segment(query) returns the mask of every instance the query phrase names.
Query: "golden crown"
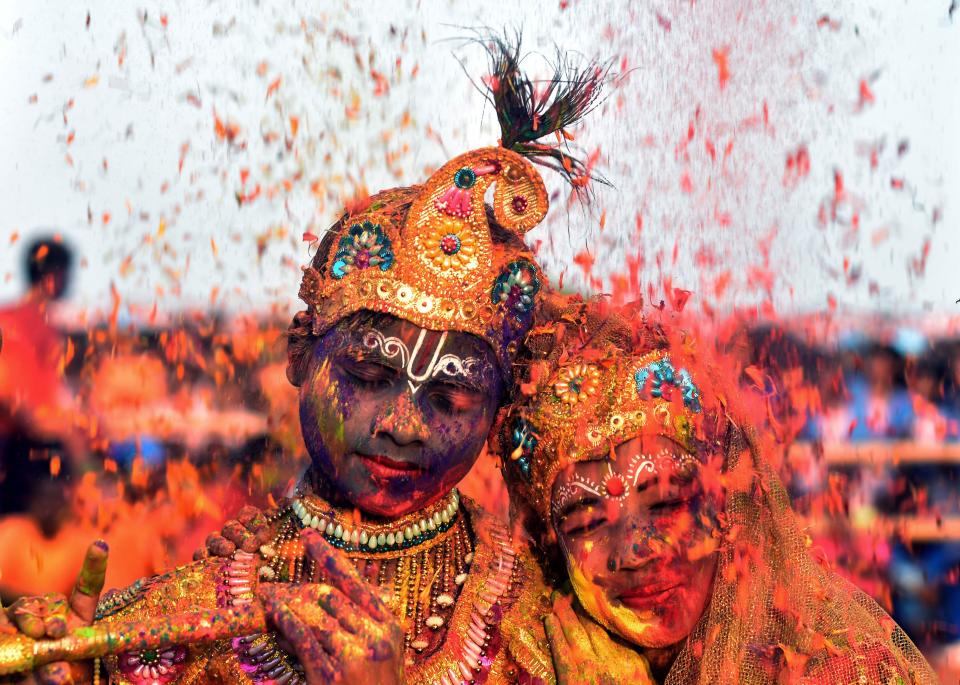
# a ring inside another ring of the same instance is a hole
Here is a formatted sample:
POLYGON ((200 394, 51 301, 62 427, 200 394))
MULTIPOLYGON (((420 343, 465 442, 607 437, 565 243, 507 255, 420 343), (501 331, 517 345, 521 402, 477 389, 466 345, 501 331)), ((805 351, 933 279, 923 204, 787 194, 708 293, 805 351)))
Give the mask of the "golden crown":
POLYGON ((689 372, 674 365, 668 350, 659 349, 639 356, 612 353, 602 358, 595 355, 576 355, 554 369, 528 402, 514 409, 504 425, 503 443, 507 453, 502 461, 506 477, 511 479, 537 511, 548 520, 552 489, 557 472, 567 464, 596 458, 609 452, 613 447, 647 431, 670 437, 692 451, 695 432, 695 415, 702 412, 700 391, 689 372))
POLYGON ((401 221, 390 191, 383 196, 374 196, 368 205, 340 221, 341 228, 321 268, 305 267, 300 296, 312 309, 313 331, 317 336, 344 317, 360 310, 389 313, 430 329, 464 331, 489 341, 505 365, 517 345, 512 345, 529 327, 535 296, 541 287, 542 275, 522 241, 524 233, 545 218, 549 204, 543 180, 532 164, 520 155, 504 148, 484 148, 455 157, 434 173, 424 185, 412 190, 412 203, 401 221), (493 241, 484 198, 489 186, 494 185, 492 209, 497 224, 517 237, 512 243, 493 241))

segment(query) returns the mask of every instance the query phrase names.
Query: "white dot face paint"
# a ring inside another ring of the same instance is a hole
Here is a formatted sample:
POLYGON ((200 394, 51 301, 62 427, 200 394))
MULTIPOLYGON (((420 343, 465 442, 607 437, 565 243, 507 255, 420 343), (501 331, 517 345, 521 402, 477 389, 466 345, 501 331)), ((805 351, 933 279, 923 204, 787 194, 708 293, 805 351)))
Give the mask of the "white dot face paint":
POLYGON ((696 458, 684 451, 664 448, 655 453, 637 453, 627 459, 627 468, 621 472, 611 460, 606 462, 606 472, 598 482, 579 473, 573 475, 570 481, 559 486, 554 493, 552 505, 552 513, 556 518, 569 502, 581 496, 584 492, 598 498, 617 502, 622 507, 632 488, 636 488, 643 474, 655 475, 661 472, 668 462, 677 470, 683 470, 696 462, 696 458))

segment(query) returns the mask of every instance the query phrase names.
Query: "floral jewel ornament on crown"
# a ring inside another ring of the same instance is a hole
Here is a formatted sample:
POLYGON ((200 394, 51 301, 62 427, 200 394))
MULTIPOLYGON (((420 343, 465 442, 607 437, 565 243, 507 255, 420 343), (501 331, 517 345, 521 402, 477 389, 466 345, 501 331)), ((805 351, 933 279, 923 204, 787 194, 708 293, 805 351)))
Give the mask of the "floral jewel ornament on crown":
POLYGON ((492 37, 486 44, 492 71, 485 96, 495 107, 501 126, 501 145, 464 153, 445 163, 421 186, 394 189, 375 194, 346 213, 323 240, 310 266, 305 267, 299 296, 307 303, 310 332, 317 337, 341 319, 361 310, 392 314, 428 329, 471 333, 489 341, 505 371, 509 368, 519 341, 530 327, 537 296, 543 286, 543 276, 523 242, 524 234, 545 219, 549 205, 546 187, 533 162, 560 171, 580 194, 591 174, 584 164, 560 150, 560 146, 534 142, 559 132, 581 119, 594 105, 607 71, 593 63, 581 72, 562 64, 546 89, 537 89, 519 70, 520 47, 492 37), (492 185, 492 208, 484 199, 492 185))
POLYGON ((690 372, 674 362, 668 348, 658 348, 639 354, 624 353, 617 343, 592 341, 586 349, 571 348, 564 354, 552 352, 553 362, 542 362, 540 376, 543 380, 528 400, 510 408, 500 432, 503 452, 510 456, 502 462, 505 476, 545 519, 549 520, 553 483, 559 470, 568 464, 610 454, 615 446, 646 432, 663 435, 677 443, 678 452, 694 454, 696 447, 696 426, 703 413, 700 390, 690 372))

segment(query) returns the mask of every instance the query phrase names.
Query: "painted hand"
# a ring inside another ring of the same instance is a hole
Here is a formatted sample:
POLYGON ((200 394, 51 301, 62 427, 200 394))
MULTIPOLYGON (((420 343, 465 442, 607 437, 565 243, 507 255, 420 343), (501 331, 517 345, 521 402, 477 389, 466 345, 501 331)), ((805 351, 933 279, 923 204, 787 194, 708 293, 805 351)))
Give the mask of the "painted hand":
MULTIPOLYGON (((0 613, 0 632, 18 631, 33 639, 57 639, 80 627, 92 624, 104 582, 108 555, 106 542, 99 540, 91 544, 88 549, 75 585, 69 598, 56 594, 20 598, 0 613)), ((44 666, 18 680, 0 680, 6 683, 54 685, 92 681, 92 670, 89 664, 70 662, 56 662, 44 666)))
POLYGON ((221 557, 229 557, 238 549, 250 553, 257 551, 260 546, 267 543, 271 534, 269 523, 261 510, 252 506, 244 506, 238 513, 237 518, 227 521, 219 533, 211 533, 206 540, 204 549, 197 550, 194 554, 194 559, 199 560, 208 556, 221 557))
POLYGON ((617 643, 604 628, 573 606, 573 598, 554 593, 553 613, 544 619, 545 626, 553 658, 558 685, 578 684, 591 685, 615 685, 619 683, 632 683, 638 685, 654 685, 655 681, 646 660, 639 652, 617 643))
POLYGON ((281 637, 288 643, 303 667, 308 683, 339 683, 368 685, 372 683, 396 684, 404 682, 404 656, 403 633, 395 617, 371 585, 364 581, 349 559, 335 549, 313 530, 307 529, 302 534, 304 545, 326 582, 296 585, 276 584, 261 584, 259 595, 268 617, 281 637))

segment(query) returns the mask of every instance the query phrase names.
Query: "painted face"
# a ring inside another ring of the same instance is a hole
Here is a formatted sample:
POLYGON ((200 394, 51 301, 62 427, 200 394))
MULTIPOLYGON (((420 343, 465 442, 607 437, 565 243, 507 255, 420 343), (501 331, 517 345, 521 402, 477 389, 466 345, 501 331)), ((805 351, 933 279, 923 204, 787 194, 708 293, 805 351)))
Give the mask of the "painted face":
POLYGON ((552 518, 574 589, 585 610, 609 630, 642 647, 660 648, 675 644, 689 635, 708 603, 716 564, 716 513, 723 502, 720 493, 708 493, 703 489, 700 463, 669 439, 654 435, 643 435, 616 446, 615 458, 574 463, 558 475, 552 492, 552 518))
POLYGON ((360 315, 350 318, 326 334, 316 345, 300 395, 300 415, 302 430, 314 467, 352 504, 368 514, 394 518, 426 506, 445 494, 466 475, 479 455, 493 421, 502 390, 502 381, 493 351, 485 341, 467 333, 430 331, 388 315, 360 315))

